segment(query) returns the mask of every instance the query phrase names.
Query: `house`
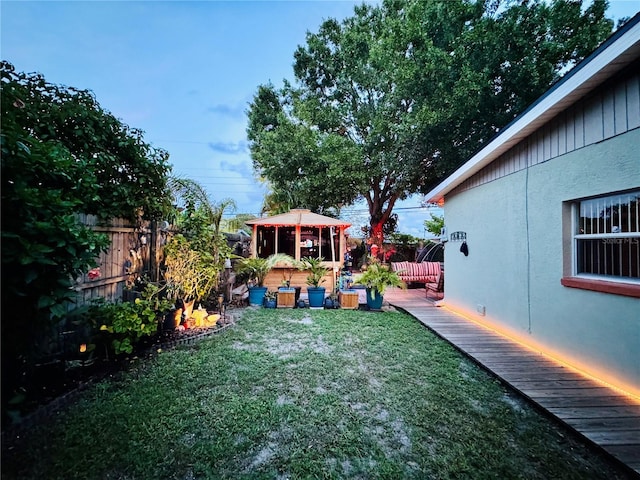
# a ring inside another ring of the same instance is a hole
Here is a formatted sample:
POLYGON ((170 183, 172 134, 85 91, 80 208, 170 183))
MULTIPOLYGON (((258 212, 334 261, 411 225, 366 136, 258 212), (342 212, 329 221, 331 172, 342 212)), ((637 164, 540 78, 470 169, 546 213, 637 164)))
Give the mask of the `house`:
MULTIPOLYGON (((298 260, 304 257, 323 258, 327 266, 336 270, 341 266, 346 248, 345 232, 352 224, 343 220, 317 214, 305 209, 291 209, 290 212, 245 222, 253 228, 251 255, 258 258, 265 258, 276 253, 284 253, 298 260)), ((283 279, 291 279, 292 284, 301 285, 305 283, 306 274, 302 272, 294 272, 292 268, 284 266, 277 266, 269 273, 264 284, 271 289, 277 288, 281 283, 283 279)), ((333 286, 331 276, 326 284, 333 286)))
POLYGON ((445 301, 446 307, 631 394, 640 396, 640 17, 639 13, 504 129, 480 151, 427 195, 428 202, 444 202, 447 279, 445 301))

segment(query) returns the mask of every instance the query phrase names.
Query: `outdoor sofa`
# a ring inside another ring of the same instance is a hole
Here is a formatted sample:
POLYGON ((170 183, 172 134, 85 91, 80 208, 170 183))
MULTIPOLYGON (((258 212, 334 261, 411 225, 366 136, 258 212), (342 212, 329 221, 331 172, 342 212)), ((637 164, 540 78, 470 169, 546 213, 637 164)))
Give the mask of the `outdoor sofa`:
POLYGON ((422 262, 418 263, 405 261, 406 262, 391 262, 391 269, 396 272, 405 283, 424 283, 427 291, 442 292, 444 285, 444 274, 440 262, 422 262))

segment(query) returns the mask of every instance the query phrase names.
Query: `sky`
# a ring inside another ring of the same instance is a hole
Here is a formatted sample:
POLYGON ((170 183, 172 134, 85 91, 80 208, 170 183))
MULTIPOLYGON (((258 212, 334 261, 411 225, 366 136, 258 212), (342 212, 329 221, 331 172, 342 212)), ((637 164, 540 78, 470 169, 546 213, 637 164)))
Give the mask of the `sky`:
MULTIPOLYGON (((259 86, 270 82, 281 87, 284 78, 293 82, 293 55, 298 45, 304 45, 306 32, 317 32, 322 22, 329 18, 343 19, 352 15, 354 7, 363 1, 338 0, 222 1, 46 1, 0 0, 0 56, 22 72, 40 72, 49 82, 93 91, 100 105, 131 127, 143 130, 145 142, 169 152, 174 175, 194 179, 207 188, 213 200, 233 199, 237 206, 235 212, 259 215, 266 190, 255 178, 246 138, 247 110, 259 86)), ((420 207, 422 197, 414 196, 393 208, 399 216, 399 232, 425 237, 424 221, 440 211, 420 207)), ((610 0, 609 16, 616 19, 640 12, 640 0, 610 0)), ((344 218, 357 225, 368 223, 365 205, 343 208, 344 218)))

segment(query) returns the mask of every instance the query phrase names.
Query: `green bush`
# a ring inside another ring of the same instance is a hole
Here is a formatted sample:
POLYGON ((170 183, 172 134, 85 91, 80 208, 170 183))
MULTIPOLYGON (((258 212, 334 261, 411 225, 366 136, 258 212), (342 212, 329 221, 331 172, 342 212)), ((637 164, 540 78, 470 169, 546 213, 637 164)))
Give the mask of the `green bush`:
POLYGON ((18 73, 7 61, 0 63, 0 104, 1 116, 0 135, 2 231, 1 298, 3 319, 1 329, 2 403, 3 407, 24 381, 30 367, 56 352, 51 348, 69 304, 75 298, 74 279, 97 266, 96 258, 109 247, 108 237, 79 223, 76 218, 77 213, 95 214, 102 218, 124 217, 134 220, 141 212, 145 219, 163 219, 172 206, 166 182, 170 167, 167 153, 144 142, 142 132, 129 127, 100 106, 92 92, 48 83, 42 75, 18 73))
POLYGON ((401 279, 399 275, 388 267, 377 262, 373 262, 367 266, 366 270, 359 278, 356 283, 376 291, 381 295, 383 295, 387 287, 399 287, 405 289, 406 285, 401 279))
POLYGON ((315 288, 319 287, 321 283, 324 283, 324 277, 332 271, 324 265, 324 258, 303 257, 298 264, 300 270, 309 272, 306 278, 307 285, 315 288))
POLYGON ((167 309, 166 306, 160 310, 155 309, 155 300, 137 298, 134 302, 114 303, 108 303, 100 299, 87 311, 88 319, 97 334, 97 343, 103 343, 107 350, 117 355, 125 353, 129 354, 133 352, 134 346, 144 337, 157 333, 159 320, 167 309))

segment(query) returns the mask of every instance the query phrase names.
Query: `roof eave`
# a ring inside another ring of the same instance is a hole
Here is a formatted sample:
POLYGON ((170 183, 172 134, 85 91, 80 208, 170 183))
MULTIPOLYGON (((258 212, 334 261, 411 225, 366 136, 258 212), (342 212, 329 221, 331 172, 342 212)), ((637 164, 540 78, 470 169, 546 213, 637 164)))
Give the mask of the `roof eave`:
POLYGON ((261 226, 307 226, 318 227, 322 226, 339 227, 348 227, 352 224, 342 220, 313 213, 305 209, 292 209, 289 212, 259 219, 252 220, 245 222, 250 225, 261 226))

